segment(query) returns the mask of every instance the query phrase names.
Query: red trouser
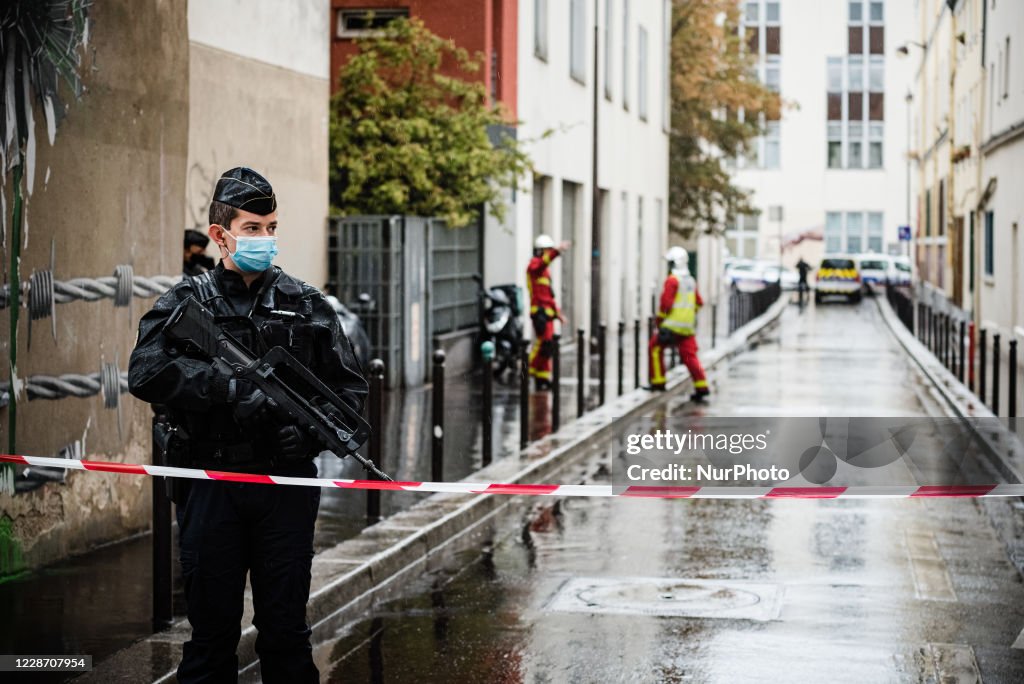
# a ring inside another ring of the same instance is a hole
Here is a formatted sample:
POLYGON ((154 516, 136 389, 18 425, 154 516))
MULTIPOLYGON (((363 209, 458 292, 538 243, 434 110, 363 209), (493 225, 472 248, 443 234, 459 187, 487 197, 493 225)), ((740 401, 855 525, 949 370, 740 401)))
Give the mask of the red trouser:
POLYGON ((552 377, 552 359, 554 351, 554 321, 544 318, 543 326, 536 325, 541 318, 536 316, 532 319, 534 323, 535 339, 529 355, 529 374, 542 380, 550 381, 552 377))
MULTIPOLYGON (((705 392, 708 387, 706 376, 697 354, 697 344, 694 336, 683 336, 673 335, 673 341, 678 349, 681 359, 686 366, 693 380, 695 389, 699 392, 705 392)), ((650 385, 655 386, 664 386, 666 382, 664 370, 664 347, 658 343, 658 335, 653 335, 650 340, 649 351, 650 385)))

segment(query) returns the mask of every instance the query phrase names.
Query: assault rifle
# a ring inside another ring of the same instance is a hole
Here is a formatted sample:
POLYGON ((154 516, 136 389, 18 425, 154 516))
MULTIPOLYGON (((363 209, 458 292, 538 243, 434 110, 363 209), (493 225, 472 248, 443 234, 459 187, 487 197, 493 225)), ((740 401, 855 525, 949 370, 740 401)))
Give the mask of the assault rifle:
POLYGON ((360 414, 342 400, 283 347, 274 347, 261 357, 256 355, 229 333, 218 327, 213 312, 193 297, 189 297, 173 311, 164 328, 164 334, 173 340, 191 345, 211 359, 227 364, 237 378, 249 381, 266 395, 269 408, 317 436, 320 442, 339 457, 351 455, 370 473, 381 480, 392 481, 390 477, 375 466, 373 462, 355 452, 370 438, 370 427, 360 414))

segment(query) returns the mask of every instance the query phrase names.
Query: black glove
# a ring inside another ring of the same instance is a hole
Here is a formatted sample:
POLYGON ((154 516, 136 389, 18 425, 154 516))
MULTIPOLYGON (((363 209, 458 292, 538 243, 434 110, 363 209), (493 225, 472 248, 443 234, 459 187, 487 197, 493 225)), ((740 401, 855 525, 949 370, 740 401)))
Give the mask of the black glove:
POLYGON ((317 445, 317 441, 313 435, 296 425, 288 425, 278 429, 276 436, 277 455, 286 460, 298 460, 306 458, 312 455, 317 445))

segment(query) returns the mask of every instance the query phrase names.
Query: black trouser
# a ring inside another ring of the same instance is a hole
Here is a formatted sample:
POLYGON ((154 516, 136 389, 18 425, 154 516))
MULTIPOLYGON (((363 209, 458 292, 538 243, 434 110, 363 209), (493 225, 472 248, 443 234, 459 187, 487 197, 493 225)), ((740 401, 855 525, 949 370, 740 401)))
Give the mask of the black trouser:
POLYGON ((310 589, 314 529, 320 498, 320 489, 307 487, 201 481, 192 481, 185 505, 177 507, 186 602, 193 638, 184 644, 182 661, 177 672, 179 682, 236 682, 238 669, 237 646, 240 637, 246 572, 250 572, 255 612, 253 622, 259 631, 254 648, 259 656, 264 682, 319 682, 319 674, 313 662, 305 611, 310 589))

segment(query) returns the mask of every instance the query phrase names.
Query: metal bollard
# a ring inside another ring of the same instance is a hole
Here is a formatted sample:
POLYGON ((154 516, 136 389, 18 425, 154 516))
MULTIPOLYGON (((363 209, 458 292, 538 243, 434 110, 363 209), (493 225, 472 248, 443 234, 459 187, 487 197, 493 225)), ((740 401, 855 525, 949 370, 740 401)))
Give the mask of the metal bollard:
MULTIPOLYGON (((173 621, 172 598, 172 554, 171 503, 168 497, 166 478, 154 476, 151 480, 152 494, 152 610, 152 628, 154 633, 169 628, 173 621)), ((166 456, 153 440, 152 461, 154 465, 167 465, 166 456)), ((153 423, 164 422, 166 417, 154 414, 153 423)))
MULTIPOLYGON (((1008 362, 1008 370, 1009 374, 1008 383, 1009 387, 1008 408, 1008 418, 1017 418, 1017 383, 1018 379, 1017 340, 1014 338, 1009 341, 1008 362)), ((1015 423, 1011 421, 1011 428, 1016 428, 1015 423)))
POLYGON ((624 361, 625 355, 624 344, 625 322, 619 321, 617 331, 617 364, 618 368, 617 379, 617 396, 621 396, 624 391, 624 361))
POLYGON ((560 346, 561 333, 554 333, 553 337, 552 376, 552 432, 557 432, 560 427, 561 402, 560 363, 560 346))
POLYGON ((633 370, 634 378, 634 387, 635 389, 640 387, 640 357, 641 323, 638 317, 634 322, 634 360, 633 370))
POLYGON ((987 346, 986 342, 987 332, 985 329, 980 329, 979 359, 979 376, 978 380, 979 384, 978 395, 982 403, 985 404, 986 386, 986 368, 987 346))
POLYGON ((966 325, 965 320, 960 320, 959 325, 959 330, 958 351, 959 355, 958 374, 958 379, 962 384, 965 380, 966 368, 965 341, 966 325))
POLYGON ((443 481, 444 451, 444 402, 445 368, 446 355, 442 349, 437 349, 433 352, 432 385, 432 441, 431 464, 431 480, 437 482, 443 481))
POLYGON ((486 467, 492 462, 493 452, 493 360, 495 351, 493 342, 486 340, 481 344, 481 352, 483 360, 483 396, 482 419, 482 466, 486 467))
MULTIPOLYGON (((385 363, 380 359, 372 359, 369 366, 368 420, 370 424, 371 432, 369 443, 369 459, 382 470, 384 469, 383 449, 384 433, 383 425, 384 387, 384 381, 385 363)), ((366 511, 367 523, 372 524, 381 521, 380 490, 367 490, 366 511)))
POLYGON ((606 354, 607 332, 607 325, 602 322, 598 328, 598 370, 599 374, 598 405, 600 406, 605 403, 606 395, 606 354))
POLYGON ((528 348, 529 342, 524 338, 520 343, 520 352, 519 356, 520 364, 520 394, 519 398, 520 424, 520 449, 525 449, 529 442, 529 399, 528 348))
POLYGON ((583 328, 578 328, 577 335, 577 416, 582 416, 586 411, 585 399, 586 355, 586 347, 585 332, 583 328))
POLYGON ((992 412, 999 417, 1000 401, 1000 377, 999 373, 1000 369, 1000 335, 997 331, 993 336, 992 383, 992 412))

